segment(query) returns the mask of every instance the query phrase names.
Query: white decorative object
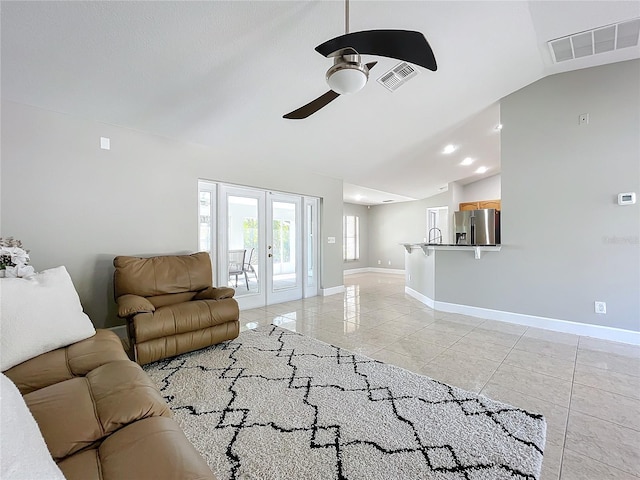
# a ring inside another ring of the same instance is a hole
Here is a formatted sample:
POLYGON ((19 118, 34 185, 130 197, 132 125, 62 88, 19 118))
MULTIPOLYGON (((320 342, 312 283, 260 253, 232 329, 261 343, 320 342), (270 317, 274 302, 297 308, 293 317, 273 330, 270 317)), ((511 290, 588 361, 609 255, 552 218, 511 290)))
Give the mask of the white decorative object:
POLYGON ((6 267, 4 277, 9 278, 13 278, 26 277, 36 274, 34 269, 31 265, 17 264, 19 265, 6 267))
POLYGON ((95 334, 95 329, 89 317, 83 312, 77 292, 65 267, 61 266, 38 273, 26 278, 0 278, 0 289, 2 300, 0 307, 0 370, 5 370, 36 356, 90 337, 95 334))
POLYGON ((2 413, 0 420, 1 441, 0 446, 2 457, 0 464, 0 477, 4 480, 32 479, 61 480, 65 478, 51 456, 36 422, 15 385, 4 374, 0 374, 0 409, 2 413))
POLYGON ((20 240, 16 240, 12 237, 4 238, 0 237, 0 271, 1 273, 0 278, 9 277, 26 277, 35 273, 34 268, 26 265, 29 261, 29 252, 24 249, 20 240))

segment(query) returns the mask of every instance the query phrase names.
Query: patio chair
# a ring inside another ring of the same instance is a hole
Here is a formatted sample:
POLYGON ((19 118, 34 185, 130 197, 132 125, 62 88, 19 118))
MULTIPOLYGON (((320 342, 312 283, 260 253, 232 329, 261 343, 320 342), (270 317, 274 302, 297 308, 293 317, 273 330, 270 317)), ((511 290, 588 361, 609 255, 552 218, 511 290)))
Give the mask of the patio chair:
POLYGON ((237 289, 238 283, 238 275, 244 275, 247 289, 249 289, 248 277, 245 269, 245 265, 246 249, 241 250, 230 250, 228 253, 228 268, 229 278, 235 275, 235 286, 237 289))

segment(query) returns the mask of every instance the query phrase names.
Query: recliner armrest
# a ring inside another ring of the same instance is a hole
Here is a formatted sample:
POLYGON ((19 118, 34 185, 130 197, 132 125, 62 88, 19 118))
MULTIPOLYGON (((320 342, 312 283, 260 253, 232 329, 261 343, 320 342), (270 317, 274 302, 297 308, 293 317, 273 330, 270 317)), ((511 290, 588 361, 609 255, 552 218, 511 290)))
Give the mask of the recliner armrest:
POLYGON ((192 300, 219 300, 227 298, 232 298, 235 293, 235 289, 228 287, 209 287, 204 290, 199 291, 192 300))
POLYGON ((118 308, 118 316, 121 318, 126 318, 139 313, 148 312, 150 313, 155 311, 155 308, 151 302, 145 298, 137 295, 127 294, 117 298, 118 308))

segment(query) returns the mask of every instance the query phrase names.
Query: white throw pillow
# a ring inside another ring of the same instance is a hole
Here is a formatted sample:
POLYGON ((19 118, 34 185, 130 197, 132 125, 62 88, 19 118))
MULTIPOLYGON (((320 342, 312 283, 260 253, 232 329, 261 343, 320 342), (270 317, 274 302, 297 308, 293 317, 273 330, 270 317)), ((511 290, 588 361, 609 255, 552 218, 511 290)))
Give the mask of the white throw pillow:
POLYGON ((27 278, 0 278, 0 370, 4 371, 16 365, 39 355, 93 336, 96 331, 91 321, 83 311, 77 292, 65 267, 61 266, 38 273, 27 278))
POLYGON ((36 422, 15 385, 4 375, 0 373, 0 429, 2 433, 0 444, 0 477, 4 480, 36 480, 40 479, 53 480, 64 480, 64 476, 52 458, 36 422))

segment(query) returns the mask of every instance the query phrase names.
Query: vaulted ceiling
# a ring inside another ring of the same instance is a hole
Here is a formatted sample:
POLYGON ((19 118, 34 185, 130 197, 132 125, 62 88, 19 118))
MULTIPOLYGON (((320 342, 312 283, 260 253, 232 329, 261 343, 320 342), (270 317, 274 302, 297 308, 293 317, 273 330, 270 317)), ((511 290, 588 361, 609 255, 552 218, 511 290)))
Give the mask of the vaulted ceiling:
MULTIPOLYGON (((554 64, 546 41, 559 37, 640 16, 640 1, 352 1, 350 7, 350 31, 385 28, 421 31, 429 41, 439 65, 436 73, 417 67, 420 74, 392 93, 375 80, 398 63, 395 59, 365 56, 364 61, 378 61, 365 88, 356 94, 341 97, 306 120, 285 120, 281 116, 329 90, 323 78, 332 61, 316 53, 313 47, 344 32, 344 3, 331 1, 87 2, 1 2, 2 98, 184 141, 212 146, 222 160, 271 165, 285 172, 292 167, 343 179, 354 196, 360 186, 374 198, 422 198, 435 194, 450 181, 468 182, 483 177, 473 173, 478 166, 487 166, 486 176, 499 172, 499 99, 549 74, 640 57, 637 47, 554 64), (442 155, 442 147, 451 142, 460 148, 452 155, 442 155), (458 165, 467 155, 477 160, 469 168, 458 165)), ((358 201, 367 204, 366 192, 358 201)))

